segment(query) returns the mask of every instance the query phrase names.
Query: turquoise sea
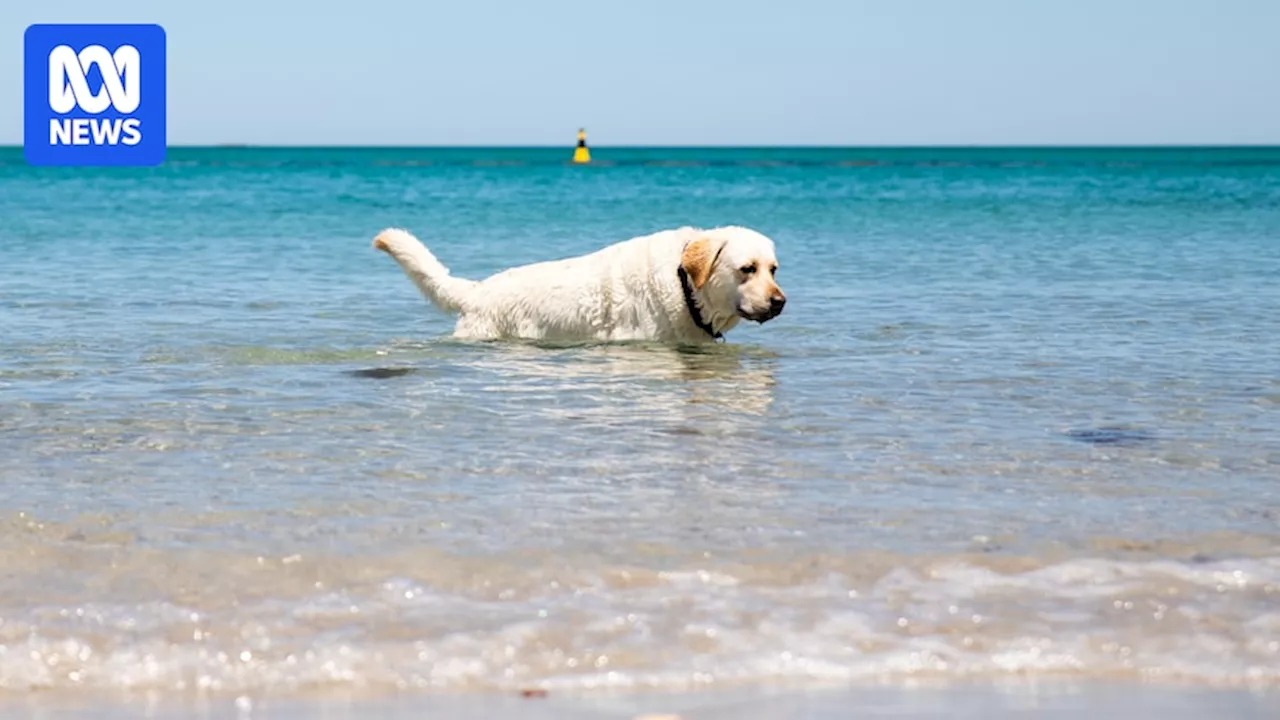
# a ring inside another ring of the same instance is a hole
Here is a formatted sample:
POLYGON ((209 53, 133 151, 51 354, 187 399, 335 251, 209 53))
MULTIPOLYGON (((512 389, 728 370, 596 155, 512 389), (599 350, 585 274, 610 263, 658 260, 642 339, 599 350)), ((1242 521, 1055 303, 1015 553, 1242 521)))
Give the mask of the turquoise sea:
POLYGON ((330 692, 507 694, 534 687, 550 693, 964 681, 1113 680, 1259 688, 1280 686, 1280 149, 596 149, 591 167, 567 164, 571 149, 172 148, 167 164, 153 169, 35 169, 12 147, 0 152, 0 692, 180 692, 253 699, 330 692), (735 329, 724 344, 696 353, 639 345, 566 347, 450 341, 451 320, 426 303, 371 237, 387 225, 411 229, 459 276, 477 278, 513 265, 573 255, 665 227, 747 224, 776 240, 788 309, 773 322, 735 329))

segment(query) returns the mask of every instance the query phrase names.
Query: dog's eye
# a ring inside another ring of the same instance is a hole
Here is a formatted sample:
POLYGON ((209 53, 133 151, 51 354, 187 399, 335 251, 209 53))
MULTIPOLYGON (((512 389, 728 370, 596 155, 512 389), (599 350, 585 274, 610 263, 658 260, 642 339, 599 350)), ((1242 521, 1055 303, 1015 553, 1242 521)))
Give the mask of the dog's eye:
POLYGON ((748 264, 740 268, 740 272, 745 275, 749 275, 754 273, 757 269, 755 264, 748 264))
POLYGON ((778 267, 777 265, 773 265, 770 269, 771 274, 776 275, 777 271, 778 271, 778 267))

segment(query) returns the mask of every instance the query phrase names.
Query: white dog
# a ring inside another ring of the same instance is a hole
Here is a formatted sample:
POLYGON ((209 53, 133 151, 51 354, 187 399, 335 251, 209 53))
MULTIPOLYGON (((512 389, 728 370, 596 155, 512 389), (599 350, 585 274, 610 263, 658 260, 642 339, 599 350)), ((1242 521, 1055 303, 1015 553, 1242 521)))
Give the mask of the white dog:
POLYGON ((702 230, 686 227, 622 241, 586 255, 510 268, 479 282, 456 278, 409 232, 391 227, 377 234, 372 246, 391 255, 424 296, 444 311, 460 313, 453 336, 473 340, 518 339, 563 342, 650 341, 677 344, 713 343, 743 318, 763 323, 781 314, 786 299, 775 280, 777 265, 773 241, 758 232, 737 226, 702 230))

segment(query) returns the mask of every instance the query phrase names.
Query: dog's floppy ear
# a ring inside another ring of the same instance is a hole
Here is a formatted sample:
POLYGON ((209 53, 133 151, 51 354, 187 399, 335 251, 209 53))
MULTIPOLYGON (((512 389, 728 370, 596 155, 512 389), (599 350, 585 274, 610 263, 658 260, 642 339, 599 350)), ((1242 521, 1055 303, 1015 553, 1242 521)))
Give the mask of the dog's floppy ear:
POLYGON ((706 237, 702 237, 690 242, 683 251, 680 264, 688 275, 695 289, 701 289, 709 278, 716 262, 727 243, 722 240, 718 242, 706 237))

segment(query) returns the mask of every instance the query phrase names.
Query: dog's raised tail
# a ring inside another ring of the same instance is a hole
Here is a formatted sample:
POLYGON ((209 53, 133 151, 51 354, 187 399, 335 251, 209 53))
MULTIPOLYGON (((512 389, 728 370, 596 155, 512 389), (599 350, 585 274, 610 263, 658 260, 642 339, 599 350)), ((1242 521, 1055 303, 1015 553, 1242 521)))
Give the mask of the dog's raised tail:
POLYGON ((386 228, 373 239, 373 247, 390 255, 398 264, 423 295, 441 310, 455 312, 461 308, 464 299, 476 282, 451 276, 448 269, 415 237, 407 231, 399 228, 386 228))

